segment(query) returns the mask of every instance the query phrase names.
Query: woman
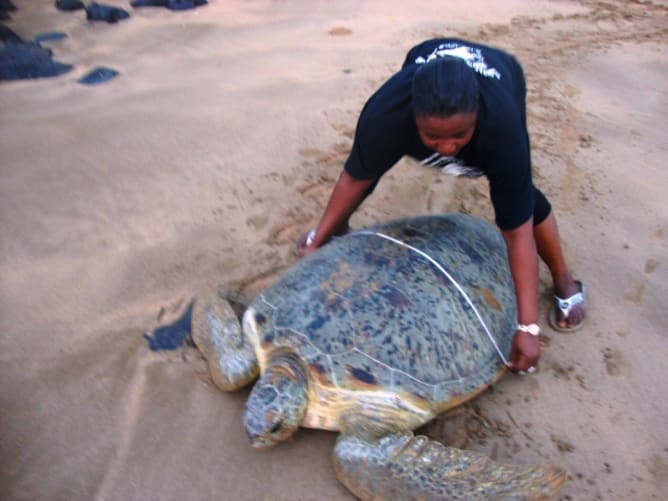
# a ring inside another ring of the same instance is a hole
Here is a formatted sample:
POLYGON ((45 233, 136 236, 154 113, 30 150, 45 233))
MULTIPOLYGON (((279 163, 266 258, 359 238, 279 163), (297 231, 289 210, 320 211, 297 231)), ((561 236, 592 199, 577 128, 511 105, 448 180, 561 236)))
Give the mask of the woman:
POLYGON ((555 218, 548 200, 533 184, 531 176, 530 148, 526 122, 526 86, 522 69, 513 56, 495 48, 457 39, 435 39, 426 41, 410 50, 401 69, 379 88, 364 106, 358 122, 353 147, 317 228, 298 242, 299 254, 304 256, 323 245, 333 236, 348 232, 348 219, 375 187, 380 177, 405 155, 418 159, 423 165, 439 168, 450 175, 487 176, 497 225, 506 242, 510 267, 517 295, 518 325, 511 352, 511 368, 518 371, 532 371, 540 356, 538 313, 538 254, 551 271, 556 296, 550 324, 558 330, 571 331, 581 327, 585 317, 583 285, 573 279, 563 257, 555 218))

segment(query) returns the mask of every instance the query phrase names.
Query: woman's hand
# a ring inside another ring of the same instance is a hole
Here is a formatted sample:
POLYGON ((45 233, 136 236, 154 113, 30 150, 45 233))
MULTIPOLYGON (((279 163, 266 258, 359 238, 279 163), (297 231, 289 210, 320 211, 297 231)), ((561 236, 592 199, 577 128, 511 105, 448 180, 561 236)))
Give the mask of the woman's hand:
POLYGON ((344 233, 348 230, 348 220, 364 198, 366 190, 374 183, 375 179, 356 179, 343 170, 335 186, 316 230, 309 231, 297 241, 297 251, 300 257, 307 255, 328 242, 332 236, 344 233))
POLYGON ((539 337, 523 331, 517 330, 513 339, 510 356, 510 370, 515 371, 534 372, 529 370, 536 365, 540 357, 540 344, 539 337))
POLYGON ((313 252, 319 248, 314 244, 315 234, 316 229, 312 229, 301 236, 297 241, 296 250, 299 257, 304 257, 313 252))

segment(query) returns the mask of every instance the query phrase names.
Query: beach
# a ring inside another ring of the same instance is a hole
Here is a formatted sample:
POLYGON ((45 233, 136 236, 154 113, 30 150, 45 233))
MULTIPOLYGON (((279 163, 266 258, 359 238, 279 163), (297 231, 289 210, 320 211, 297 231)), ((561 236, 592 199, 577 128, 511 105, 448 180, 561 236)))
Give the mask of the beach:
MULTIPOLYGON (((287 443, 263 452, 250 448, 241 420, 248 391, 226 394, 214 387, 199 351, 187 343, 175 350, 152 351, 144 334, 179 317, 193 297, 218 289, 241 303, 249 301, 295 261, 295 240, 317 223, 350 150, 360 109, 377 87, 398 70, 409 48, 430 37, 453 36, 493 45, 515 54, 525 70, 534 182, 550 197, 572 273, 587 285, 587 326, 571 335, 552 331, 545 320, 553 299, 549 272, 541 268, 542 357, 535 375, 509 375, 454 415, 462 445, 507 463, 551 463, 570 474, 559 500, 662 500, 668 487, 668 405, 666 364, 668 354, 668 176, 668 1, 533 0, 441 2, 210 0, 207 5, 180 12, 159 8, 133 9, 120 0, 106 2, 130 11, 131 18, 112 24, 86 21, 83 11, 61 12, 48 0, 19 1, 6 25, 25 39, 56 29, 68 37, 42 44, 52 49, 54 58, 75 68, 56 78, 0 82, 0 498, 14 500, 326 500, 355 499, 336 479, 330 461, 336 433, 304 429, 287 443), (105 84, 86 86, 76 80, 97 66, 112 67, 120 74, 105 84)), ((404 158, 388 173, 350 221, 354 229, 411 215, 459 211, 494 220, 485 180, 454 179, 404 158)), ((431 437, 442 438, 446 416, 426 428, 431 437)))

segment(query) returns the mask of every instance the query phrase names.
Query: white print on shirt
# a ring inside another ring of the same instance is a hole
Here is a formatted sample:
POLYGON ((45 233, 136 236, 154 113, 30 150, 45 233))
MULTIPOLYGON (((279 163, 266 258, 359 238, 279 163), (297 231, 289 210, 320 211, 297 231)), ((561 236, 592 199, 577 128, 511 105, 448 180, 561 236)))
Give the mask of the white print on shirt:
POLYGON ((439 168, 443 174, 473 178, 482 176, 483 172, 475 167, 465 165, 461 163, 461 160, 453 156, 445 156, 438 153, 435 153, 420 162, 423 165, 439 168))
POLYGON ((481 50, 451 42, 441 44, 436 48, 426 58, 421 56, 415 59, 415 63, 419 64, 423 64, 439 57, 450 56, 459 58, 464 60, 467 65, 482 75, 489 78, 501 79, 501 74, 494 68, 488 67, 482 54, 481 50))

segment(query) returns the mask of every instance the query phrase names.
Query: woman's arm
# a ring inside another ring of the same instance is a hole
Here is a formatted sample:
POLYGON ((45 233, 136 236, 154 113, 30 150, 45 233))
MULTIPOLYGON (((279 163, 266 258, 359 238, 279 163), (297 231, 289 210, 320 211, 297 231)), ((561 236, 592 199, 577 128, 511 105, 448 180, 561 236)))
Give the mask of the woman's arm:
POLYGON ((298 248, 300 256, 305 256, 324 244, 343 227, 346 226, 349 218, 363 200, 365 191, 374 183, 375 179, 356 179, 343 170, 334 188, 329 201, 319 223, 315 234, 308 246, 305 237, 299 241, 298 248))
MULTIPOLYGON (((519 324, 529 325, 537 322, 538 312, 538 259, 533 230, 533 218, 530 219, 518 227, 511 230, 500 230, 506 242, 510 268, 516 291, 519 324)), ((511 362, 514 369, 526 371, 536 363, 540 357, 540 349, 539 338, 529 333, 517 330, 514 338, 511 353, 511 362)))

